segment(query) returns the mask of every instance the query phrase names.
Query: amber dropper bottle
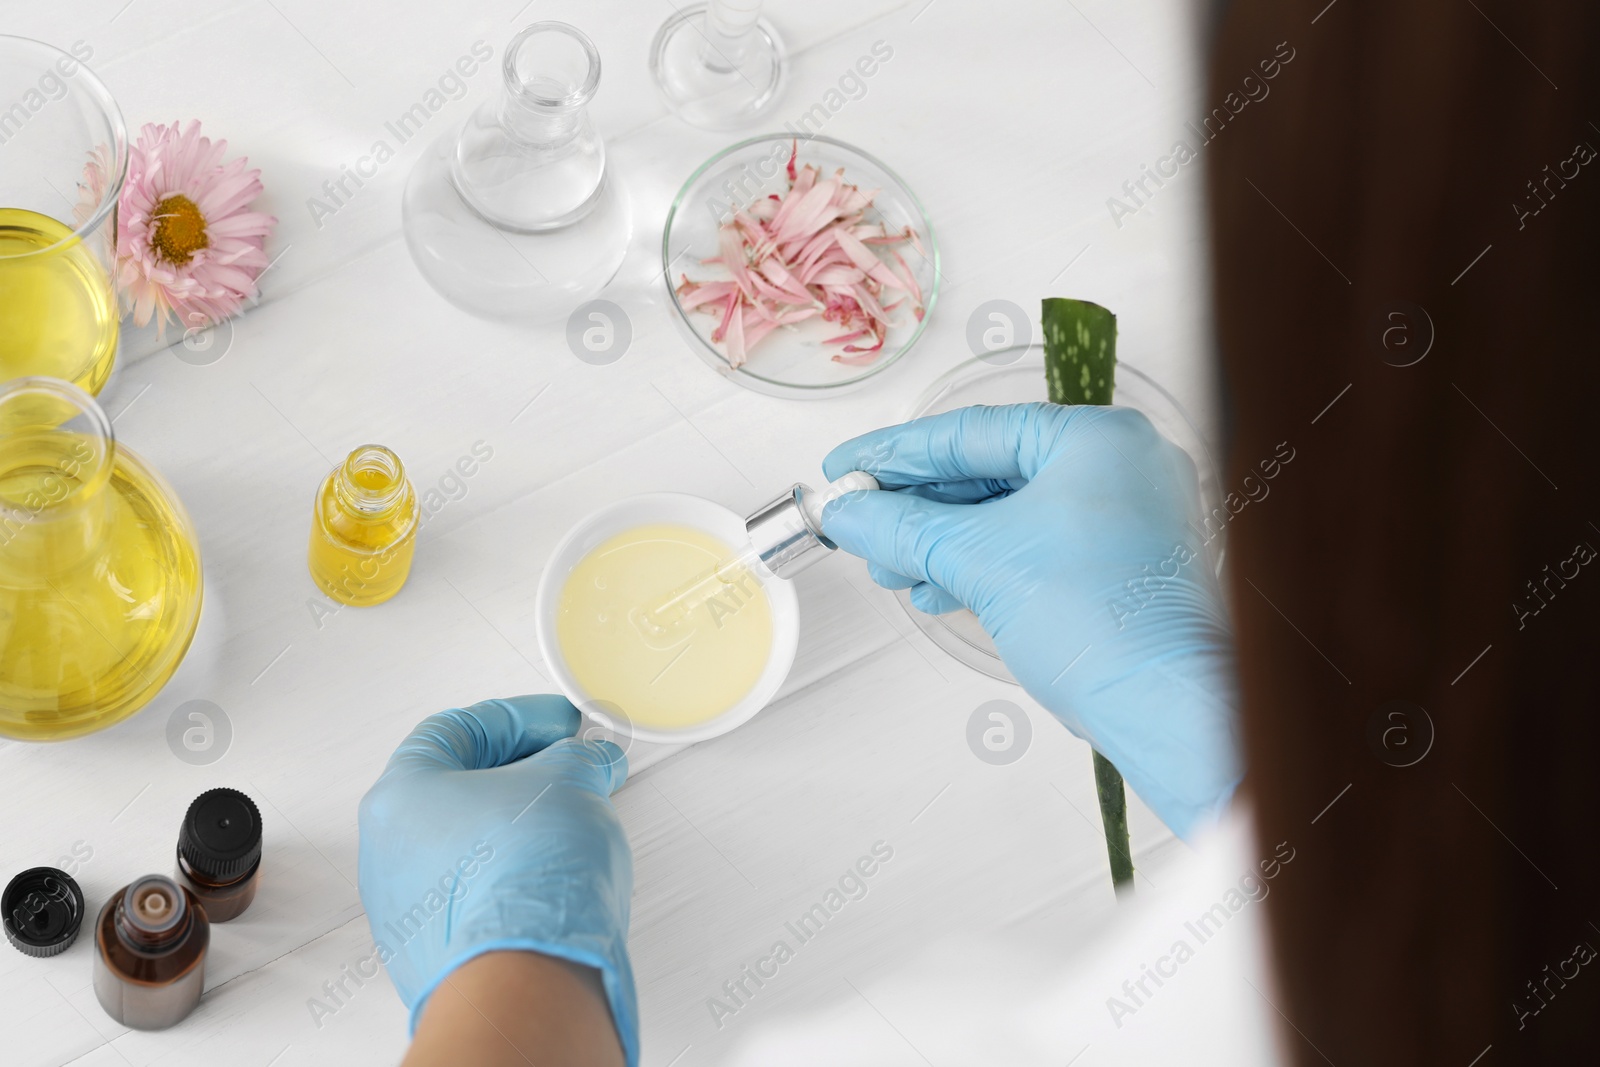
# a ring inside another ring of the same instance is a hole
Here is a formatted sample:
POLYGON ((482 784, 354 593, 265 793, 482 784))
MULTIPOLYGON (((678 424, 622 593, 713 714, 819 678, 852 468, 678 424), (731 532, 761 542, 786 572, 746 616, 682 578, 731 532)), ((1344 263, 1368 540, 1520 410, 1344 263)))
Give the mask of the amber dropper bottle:
POLYGON ((244 912, 254 900, 258 889, 262 848, 261 814, 249 796, 235 790, 220 787, 202 794, 191 805, 181 826, 177 848, 176 881, 200 900, 211 923, 228 922, 244 912))
POLYGON ((329 597, 354 607, 382 603, 398 593, 409 575, 420 518, 419 499, 397 455, 380 445, 364 445, 352 451, 343 463, 328 474, 317 493, 309 547, 309 569, 316 584, 329 597))
POLYGON ((163 875, 146 875, 117 893, 104 906, 97 921, 93 984, 98 1001, 111 1018, 130 1029, 159 1030, 171 1027, 189 1015, 201 998, 210 935, 207 914, 192 894, 163 875))

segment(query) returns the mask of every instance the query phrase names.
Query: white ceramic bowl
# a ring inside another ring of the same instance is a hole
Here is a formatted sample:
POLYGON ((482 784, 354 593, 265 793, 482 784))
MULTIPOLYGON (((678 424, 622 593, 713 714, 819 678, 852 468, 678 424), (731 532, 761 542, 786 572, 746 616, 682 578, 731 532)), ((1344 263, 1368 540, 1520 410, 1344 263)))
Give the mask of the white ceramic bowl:
MULTIPOLYGON (((576 681, 564 657, 557 634, 557 617, 563 588, 572 570, 596 546, 625 531, 645 524, 668 523, 699 529, 737 550, 748 540, 742 516, 709 500, 685 494, 657 493, 627 497, 599 510, 576 525, 555 548, 543 574, 537 591, 536 614, 539 646, 562 691, 576 706, 597 718, 610 719, 603 706, 576 681)), ((749 720, 773 698, 791 669, 798 644, 798 601, 791 583, 768 575, 759 575, 770 605, 774 638, 768 660, 752 689, 735 705, 714 718, 680 730, 653 728, 626 723, 606 723, 615 730, 645 742, 673 744, 691 743, 722 735, 749 720)))

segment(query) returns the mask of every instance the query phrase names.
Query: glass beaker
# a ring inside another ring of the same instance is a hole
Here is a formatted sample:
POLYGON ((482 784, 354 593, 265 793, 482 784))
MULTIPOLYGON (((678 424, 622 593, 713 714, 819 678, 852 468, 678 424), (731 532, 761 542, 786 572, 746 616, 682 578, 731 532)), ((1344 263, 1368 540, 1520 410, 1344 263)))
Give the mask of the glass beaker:
POLYGON ((80 40, 69 53, 30 39, 0 35, 0 380, 26 376, 48 376, 68 381, 96 395, 111 376, 119 346, 119 314, 114 278, 118 202, 128 166, 127 134, 119 108, 101 81, 83 65, 94 49, 80 40))
POLYGON ((459 130, 448 131, 425 152, 407 181, 402 210, 407 246, 419 270, 436 290, 462 309, 488 318, 540 320, 566 316, 610 281, 620 267, 632 233, 627 195, 608 173, 603 142, 586 109, 600 83, 601 59, 587 35, 561 22, 540 22, 525 27, 508 43, 501 62, 503 93, 480 106, 459 130))
POLYGON ((95 400, 76 386, 57 379, 29 377, 0 384, 0 735, 25 740, 58 740, 99 730, 129 717, 155 695, 179 666, 198 625, 202 596, 201 564, 190 520, 172 489, 133 453, 116 445, 109 422, 95 400))

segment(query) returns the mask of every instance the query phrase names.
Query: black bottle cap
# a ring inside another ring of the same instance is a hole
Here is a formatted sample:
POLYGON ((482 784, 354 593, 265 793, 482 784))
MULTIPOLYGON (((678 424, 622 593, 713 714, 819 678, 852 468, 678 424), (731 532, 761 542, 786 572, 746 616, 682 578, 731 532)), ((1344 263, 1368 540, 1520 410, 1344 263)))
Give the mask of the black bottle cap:
POLYGON ((85 910, 84 897, 78 884, 63 871, 48 866, 25 871, 13 878, 0 897, 0 905, 6 937, 19 951, 36 958, 52 957, 66 951, 77 938, 85 910))
POLYGON ((233 789, 219 788, 204 793, 191 804, 180 831, 178 853, 192 870, 210 880, 221 882, 234 881, 250 873, 260 860, 262 852, 262 831, 260 814, 254 802, 246 795, 233 789))

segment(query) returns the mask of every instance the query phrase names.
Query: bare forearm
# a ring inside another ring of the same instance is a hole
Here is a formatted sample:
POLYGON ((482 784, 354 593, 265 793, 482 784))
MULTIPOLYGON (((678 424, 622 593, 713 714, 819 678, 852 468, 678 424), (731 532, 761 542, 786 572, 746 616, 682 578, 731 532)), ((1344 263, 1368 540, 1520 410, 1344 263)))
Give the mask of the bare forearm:
POLYGON ((418 1022, 414 1043, 402 1067, 528 1067, 622 1067, 624 1059, 598 971, 532 952, 492 952, 477 958, 454 971, 431 995, 418 1022))

